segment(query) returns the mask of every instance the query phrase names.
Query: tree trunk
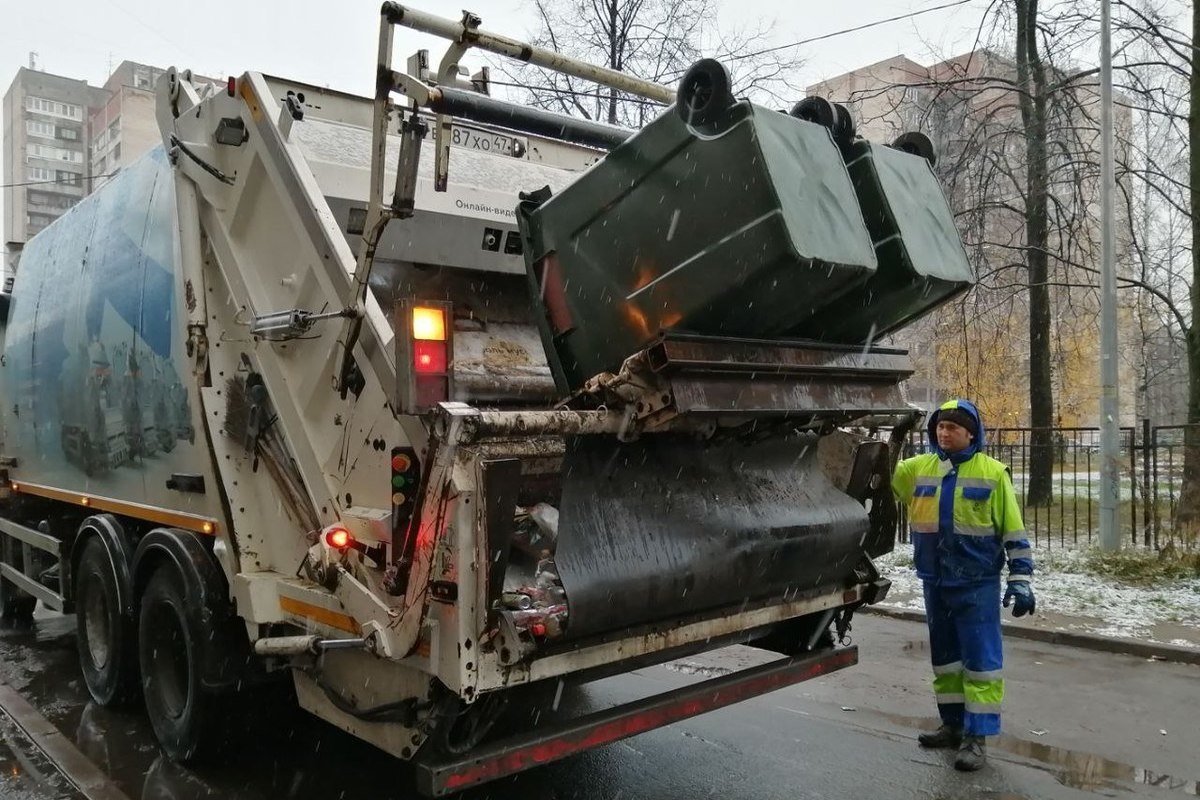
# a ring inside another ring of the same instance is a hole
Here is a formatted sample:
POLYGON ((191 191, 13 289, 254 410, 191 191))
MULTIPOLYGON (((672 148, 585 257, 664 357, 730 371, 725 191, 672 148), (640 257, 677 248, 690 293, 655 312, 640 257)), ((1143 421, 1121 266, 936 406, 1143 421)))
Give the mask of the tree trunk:
MULTIPOLYGON (((621 71, 622 67, 620 55, 618 26, 620 22, 618 0, 610 0, 608 11, 609 15, 607 35, 609 39, 609 62, 607 66, 612 70, 621 71)), ((616 125, 618 121, 618 91, 610 86, 607 93, 609 94, 607 120, 610 125, 616 125)))
POLYGON ((1024 218, 1029 300, 1029 395, 1032 432, 1028 468, 1029 475, 1026 505, 1048 506, 1052 500, 1053 452, 1052 429, 1054 410, 1051 364, 1051 317, 1048 268, 1048 199, 1047 114, 1045 70, 1038 49, 1037 34, 1038 0, 1016 0, 1017 20, 1017 60, 1018 82, 1022 91, 1019 101, 1025 138, 1026 160, 1026 200, 1024 204, 1024 218))
MULTIPOLYGON (((1190 80, 1189 141, 1192 258, 1193 262, 1190 296, 1191 302, 1192 323, 1186 333, 1188 376, 1188 398, 1183 479, 1180 500, 1176 510, 1176 526, 1193 541, 1200 526, 1200 333, 1197 329, 1195 316, 1200 308, 1200 248, 1194 245, 1200 241, 1200 222, 1197 218, 1197 211, 1200 207, 1200 81, 1193 69, 1190 80)), ((1200 42, 1200 6, 1193 5, 1193 42, 1200 42)))

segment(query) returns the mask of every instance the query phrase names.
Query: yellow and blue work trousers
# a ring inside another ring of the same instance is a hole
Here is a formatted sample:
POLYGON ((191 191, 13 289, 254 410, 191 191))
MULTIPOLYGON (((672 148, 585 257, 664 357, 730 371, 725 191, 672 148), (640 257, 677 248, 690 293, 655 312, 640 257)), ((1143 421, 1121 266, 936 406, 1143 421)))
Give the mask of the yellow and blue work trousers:
POLYGON ((998 579, 967 586, 947 586, 924 582, 924 593, 934 678, 933 682, 938 709, 943 723, 962 729, 966 735, 990 736, 1000 734, 1000 709, 1004 694, 1003 663, 1000 617, 1000 583, 998 579))

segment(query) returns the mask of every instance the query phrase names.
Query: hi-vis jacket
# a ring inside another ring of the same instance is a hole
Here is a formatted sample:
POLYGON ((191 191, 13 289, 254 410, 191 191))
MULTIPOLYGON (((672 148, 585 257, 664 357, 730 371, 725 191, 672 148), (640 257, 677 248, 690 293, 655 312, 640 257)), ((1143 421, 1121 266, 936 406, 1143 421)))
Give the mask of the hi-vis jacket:
POLYGON ((948 456, 938 448, 936 437, 937 414, 930 417, 928 435, 934 452, 903 460, 898 464, 893 479, 893 490, 898 500, 908 507, 916 571, 922 580, 946 586, 964 586, 997 579, 1007 561, 1010 581, 1029 581, 1033 573, 1032 555, 1011 478, 1005 465, 981 452, 985 442, 984 422, 974 405, 959 399, 943 404, 942 409, 958 408, 974 416, 979 431, 968 450, 948 456))

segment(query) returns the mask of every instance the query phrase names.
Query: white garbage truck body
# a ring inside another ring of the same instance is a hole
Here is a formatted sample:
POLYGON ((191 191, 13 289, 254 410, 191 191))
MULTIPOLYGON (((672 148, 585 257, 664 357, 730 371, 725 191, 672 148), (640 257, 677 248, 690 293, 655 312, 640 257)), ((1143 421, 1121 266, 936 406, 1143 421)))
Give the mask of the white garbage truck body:
POLYGON ((286 673, 303 708, 400 758, 419 760, 421 790, 436 795, 514 772, 854 663, 857 650, 833 645, 855 608, 887 592, 868 555, 890 549, 896 520, 886 481, 898 444, 850 434, 837 426, 912 426, 899 384, 910 373, 904 353, 882 349, 666 335, 589 390, 606 402, 577 403, 557 386, 536 321, 516 212, 520 192, 563 189, 604 157, 604 151, 528 132, 434 114, 393 114, 375 102, 249 73, 216 87, 170 71, 157 90, 162 143, 27 244, 7 310, 2 366, 3 579, 6 614, 24 611, 33 600, 77 614, 83 676, 98 703, 119 703, 141 692, 162 746, 179 760, 203 755, 218 719, 216 698, 286 673), (549 681, 581 682, 731 643, 752 643, 782 654, 773 664, 551 728, 492 730, 521 687, 549 681), (444 124, 449 161, 402 153, 407 143, 444 124), (383 194, 396 181, 388 223, 378 224, 383 194), (697 391, 721 402, 698 409, 697 391))

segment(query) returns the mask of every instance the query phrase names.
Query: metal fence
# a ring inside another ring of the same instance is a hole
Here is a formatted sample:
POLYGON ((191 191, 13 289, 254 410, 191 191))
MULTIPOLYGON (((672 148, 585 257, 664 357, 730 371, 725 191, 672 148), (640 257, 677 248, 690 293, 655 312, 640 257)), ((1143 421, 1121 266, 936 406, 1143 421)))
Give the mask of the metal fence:
MULTIPOLYGON (((1038 547, 1073 547, 1094 544, 1098 536, 1100 493, 1099 428, 1052 428, 1050 448, 1032 446, 1033 428, 1006 428, 989 431, 986 453, 1008 465, 1022 507, 1023 519, 1031 541, 1038 547), (1051 458, 1052 496, 1049 505, 1030 505, 1029 496, 1031 466, 1035 458, 1051 458)), ((1157 549, 1168 543, 1196 546, 1173 525, 1183 478, 1184 442, 1188 426, 1154 426, 1144 419, 1139 427, 1119 429, 1121 464, 1118 524, 1127 545, 1157 549)), ((923 431, 912 435, 906 447, 906 456, 929 451, 929 445, 923 431)), ((907 525, 901 520, 900 541, 908 541, 907 525)))

